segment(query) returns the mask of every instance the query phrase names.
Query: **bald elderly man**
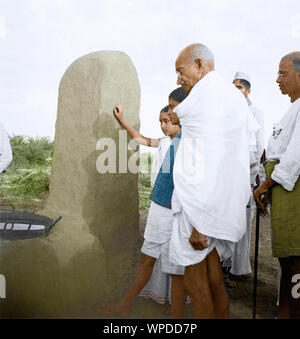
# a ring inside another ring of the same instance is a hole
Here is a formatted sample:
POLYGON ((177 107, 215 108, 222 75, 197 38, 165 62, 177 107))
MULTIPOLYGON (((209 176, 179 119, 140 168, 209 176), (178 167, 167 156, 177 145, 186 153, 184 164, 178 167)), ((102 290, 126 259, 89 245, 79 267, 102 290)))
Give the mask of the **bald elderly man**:
POLYGON ((292 104, 280 121, 274 125, 273 133, 269 140, 268 148, 266 153, 267 161, 265 165, 267 178, 254 192, 255 200, 262 211, 262 215, 267 215, 267 211, 266 207, 270 196, 272 194, 271 205, 272 246, 273 256, 279 259, 282 275, 281 274, 278 318, 295 318, 300 319, 300 295, 299 291, 300 273, 300 183, 299 179, 300 169, 300 51, 296 51, 283 57, 280 62, 277 82, 283 95, 288 95, 292 104))
POLYGON ((245 209, 251 193, 250 183, 249 144, 247 126, 248 105, 240 94, 231 84, 226 82, 214 69, 214 57, 210 49, 201 44, 193 44, 181 51, 176 61, 177 82, 190 95, 174 109, 175 115, 170 112, 173 123, 180 123, 182 130, 182 137, 174 165, 174 190, 172 200, 172 208, 174 219, 170 248, 170 260, 185 267, 184 285, 191 298, 194 318, 229 318, 229 307, 221 267, 220 260, 231 256, 233 244, 241 239, 246 229, 246 220, 245 209))

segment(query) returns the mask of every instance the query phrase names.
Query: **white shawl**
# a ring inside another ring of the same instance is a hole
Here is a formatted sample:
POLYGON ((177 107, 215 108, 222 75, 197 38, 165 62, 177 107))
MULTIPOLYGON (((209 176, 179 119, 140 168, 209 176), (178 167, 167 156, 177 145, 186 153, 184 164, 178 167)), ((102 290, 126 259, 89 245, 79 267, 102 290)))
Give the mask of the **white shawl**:
POLYGON ((252 113, 249 108, 247 116, 247 127, 249 142, 250 165, 250 177, 251 185, 253 188, 256 184, 256 177, 259 171, 260 161, 260 159, 262 155, 261 150, 261 146, 259 138, 261 128, 260 126, 252 114, 252 113))
POLYGON ((246 229, 246 216, 245 209, 251 194, 250 184, 249 133, 247 126, 248 105, 242 96, 232 84, 226 82, 216 71, 209 73, 195 85, 187 98, 174 109, 180 119, 182 130, 182 136, 175 160, 174 169, 174 193, 172 201, 172 209, 174 214, 179 213, 182 209, 188 217, 191 224, 201 233, 210 237, 236 242, 241 239, 246 229))

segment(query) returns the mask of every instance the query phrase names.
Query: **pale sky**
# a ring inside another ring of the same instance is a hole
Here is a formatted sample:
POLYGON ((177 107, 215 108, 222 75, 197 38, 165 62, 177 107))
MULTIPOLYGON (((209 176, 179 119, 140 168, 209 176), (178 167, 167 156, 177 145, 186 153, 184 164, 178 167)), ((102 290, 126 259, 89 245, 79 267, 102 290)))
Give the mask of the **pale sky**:
POLYGON ((167 104, 168 94, 177 87, 174 64, 179 51, 191 43, 204 43, 212 50, 215 56, 217 70, 230 82, 237 70, 248 73, 252 79, 252 93, 250 97, 255 105, 263 111, 265 116, 265 143, 271 131, 273 123, 277 122, 290 105, 289 98, 282 96, 275 81, 277 76, 278 66, 281 57, 289 52, 300 49, 300 0, 254 0, 248 1, 226 0, 188 0, 184 1, 170 0, 0 0, 0 48, 1 52, 0 75, 0 120, 10 135, 47 136, 54 139, 57 108, 57 98, 59 82, 68 66, 76 59, 89 53, 102 50, 119 50, 125 52, 132 60, 137 70, 141 88, 141 133, 150 137, 162 136, 158 120, 158 115, 161 108, 167 104))

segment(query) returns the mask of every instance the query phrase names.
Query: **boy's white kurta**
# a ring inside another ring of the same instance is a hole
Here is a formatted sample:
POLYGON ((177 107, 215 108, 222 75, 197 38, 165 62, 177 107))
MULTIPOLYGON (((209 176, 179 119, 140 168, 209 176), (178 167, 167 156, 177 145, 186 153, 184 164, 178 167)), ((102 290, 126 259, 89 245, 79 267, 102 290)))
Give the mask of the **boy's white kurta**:
POLYGON ((195 264, 203 260, 215 246, 219 250, 226 241, 233 242, 239 241, 245 233, 246 227, 246 220, 245 209, 251 195, 250 182, 249 135, 247 128, 247 121, 248 107, 243 97, 232 84, 226 82, 216 71, 209 73, 195 85, 187 98, 174 109, 180 119, 182 130, 182 138, 177 153, 174 166, 174 192, 172 202, 172 209, 174 216, 174 224, 170 247, 170 259, 178 264, 186 266, 195 264), (209 238, 210 248, 203 251, 193 249, 188 240, 194 228, 209 238))
POLYGON ((158 174, 162 165, 165 156, 171 144, 171 139, 169 136, 165 136, 161 138, 160 137, 159 145, 158 149, 154 156, 152 163, 151 170, 151 186, 153 187, 155 183, 158 174))

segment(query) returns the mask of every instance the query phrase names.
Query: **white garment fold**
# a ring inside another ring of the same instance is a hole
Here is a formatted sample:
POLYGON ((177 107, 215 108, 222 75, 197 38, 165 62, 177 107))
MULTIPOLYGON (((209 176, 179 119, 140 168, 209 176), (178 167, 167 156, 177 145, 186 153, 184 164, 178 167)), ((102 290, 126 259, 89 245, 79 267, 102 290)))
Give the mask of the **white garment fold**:
POLYGON ((263 154, 264 148, 264 116, 262 112, 255 106, 251 103, 250 102, 249 109, 259 126, 259 128, 256 132, 256 139, 257 149, 255 153, 255 156, 259 164, 258 167, 252 168, 251 171, 251 185, 256 186, 256 177, 258 173, 260 181, 265 181, 265 172, 263 164, 260 163, 261 158, 263 154))
POLYGON ((257 142, 257 155, 260 161, 260 159, 263 153, 264 147, 264 116, 261 110, 260 110, 255 106, 253 104, 249 104, 249 109, 252 114, 252 115, 258 124, 260 128, 257 132, 256 134, 257 142))
POLYGON ((278 183, 283 186, 286 190, 291 191, 293 190, 295 184, 299 178, 300 172, 300 97, 291 105, 289 109, 282 118, 279 123, 276 123, 273 128, 273 133, 269 140, 267 151, 267 160, 279 160, 280 162, 275 168, 272 174, 272 178, 278 183))
POLYGON ((9 140, 9 138, 2 124, 0 124, 0 173, 7 169, 7 168, 10 164, 12 160, 12 153, 11 146, 9 140))
MULTIPOLYGON (((243 97, 232 84, 227 83, 216 71, 209 73, 195 85, 187 98, 174 109, 180 119, 182 130, 182 136, 174 164, 174 192, 172 202, 172 210, 174 214, 183 211, 188 218, 191 225, 207 237, 236 242, 240 240, 246 231, 246 220, 245 209, 251 194, 250 182, 249 135, 247 128, 247 120, 249 112, 248 106, 243 97)), ((173 227, 173 233, 178 234, 178 238, 190 236, 191 230, 186 229, 178 222, 177 227, 173 227)), ((180 252, 185 250, 181 243, 176 241, 172 233, 171 248, 175 248, 180 258, 180 252)), ((194 251, 190 245, 191 252, 186 257, 185 265, 194 263, 193 253, 206 251, 194 251)), ((170 260, 172 255, 170 249, 170 260)))
POLYGON ((210 246, 202 251, 193 249, 189 242, 190 235, 193 229, 193 225, 191 224, 187 215, 182 209, 180 212, 175 214, 173 220, 173 230, 171 239, 170 244, 169 255, 170 261, 175 263, 176 265, 187 266, 196 264, 200 262, 208 256, 215 247, 222 262, 232 256, 234 247, 234 243, 230 241, 217 239, 211 237, 207 237, 207 240, 210 246))
POLYGON ((157 176, 159 172, 163 162, 165 156, 171 144, 171 139, 169 136, 165 136, 160 139, 160 140, 158 149, 154 156, 152 163, 151 170, 151 186, 153 187, 157 176))
POLYGON ((262 155, 258 138, 258 133, 261 128, 249 108, 247 116, 247 126, 249 142, 250 167, 250 177, 251 185, 255 186, 256 184, 256 177, 258 173, 260 164, 260 160, 261 156, 262 155))
POLYGON ((168 242, 170 239, 172 231, 173 215, 171 209, 161 206, 157 204, 153 201, 151 201, 145 229, 144 233, 144 237, 147 241, 156 243, 161 244, 168 242))

